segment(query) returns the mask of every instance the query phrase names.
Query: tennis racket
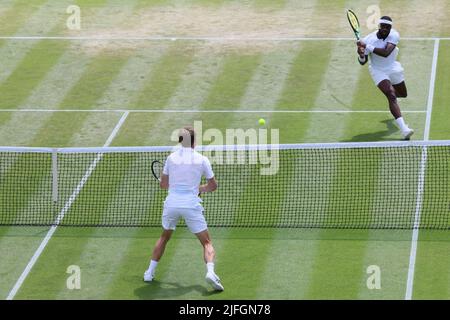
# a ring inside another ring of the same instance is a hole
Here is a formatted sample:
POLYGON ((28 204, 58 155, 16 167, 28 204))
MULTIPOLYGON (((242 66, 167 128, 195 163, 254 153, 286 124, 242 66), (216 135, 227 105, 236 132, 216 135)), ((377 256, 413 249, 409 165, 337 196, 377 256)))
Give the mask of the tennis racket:
POLYGON ((158 160, 156 160, 152 162, 151 166, 151 170, 153 175, 158 182, 160 182, 161 176, 163 169, 164 166, 162 162, 158 160))
POLYGON ((348 9, 347 12, 347 18, 354 33, 358 41, 360 40, 361 36, 360 28, 360 24, 358 19, 356 15, 352 10, 348 9))

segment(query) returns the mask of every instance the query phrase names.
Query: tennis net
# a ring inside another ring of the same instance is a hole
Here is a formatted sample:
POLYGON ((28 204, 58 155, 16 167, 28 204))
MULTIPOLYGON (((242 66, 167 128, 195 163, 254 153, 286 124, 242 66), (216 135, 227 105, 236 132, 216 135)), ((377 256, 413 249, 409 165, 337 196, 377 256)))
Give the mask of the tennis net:
MULTIPOLYGON (((269 227, 324 228, 401 229, 425 228, 430 229, 450 229, 450 141, 414 142, 395 142, 240 146, 210 146, 197 149, 210 158, 219 186, 218 191, 202 195, 205 216, 210 227, 269 227)), ((119 226, 139 227, 148 226, 160 226, 163 204, 167 191, 160 189, 151 172, 151 163, 155 160, 164 161, 174 147, 63 148, 59 149, 1 147, 0 155, 0 225, 119 226)))

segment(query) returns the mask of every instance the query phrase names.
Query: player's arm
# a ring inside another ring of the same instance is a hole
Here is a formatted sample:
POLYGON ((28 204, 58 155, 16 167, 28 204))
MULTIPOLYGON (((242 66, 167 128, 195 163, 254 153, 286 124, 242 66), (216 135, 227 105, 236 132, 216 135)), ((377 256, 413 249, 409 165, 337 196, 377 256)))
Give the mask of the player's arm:
POLYGON ((207 179, 207 183, 199 186, 199 193, 213 192, 214 191, 217 189, 218 185, 215 179, 215 177, 210 178, 212 179, 207 179))
POLYGON ((160 187, 163 189, 168 189, 169 187, 169 176, 163 173, 162 175, 161 173, 160 183, 160 187))
POLYGON ((387 43, 386 47, 384 48, 376 48, 372 46, 367 46, 368 51, 383 57, 388 57, 392 52, 395 49, 396 45, 392 43, 387 43))
POLYGON ((205 157, 203 157, 203 163, 202 161, 203 170, 203 174, 205 177, 207 181, 207 183, 199 186, 199 192, 200 194, 208 192, 212 192, 216 190, 218 186, 213 173, 212 167, 209 160, 205 157))

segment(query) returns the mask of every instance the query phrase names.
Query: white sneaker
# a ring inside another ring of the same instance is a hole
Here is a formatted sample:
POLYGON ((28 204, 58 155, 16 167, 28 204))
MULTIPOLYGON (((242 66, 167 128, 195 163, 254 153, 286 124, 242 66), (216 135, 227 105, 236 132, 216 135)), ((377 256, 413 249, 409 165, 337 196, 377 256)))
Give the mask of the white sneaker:
POLYGON ((154 276, 155 275, 150 272, 151 271, 146 270, 148 271, 145 271, 144 276, 144 281, 147 282, 151 282, 153 280, 154 276))
POLYGON ((410 137, 414 134, 414 130, 409 128, 405 129, 407 130, 402 131, 402 134, 404 138, 404 140, 410 140, 410 137))
POLYGON ((215 290, 219 291, 223 291, 224 289, 220 281, 220 279, 216 274, 208 272, 205 279, 215 290))

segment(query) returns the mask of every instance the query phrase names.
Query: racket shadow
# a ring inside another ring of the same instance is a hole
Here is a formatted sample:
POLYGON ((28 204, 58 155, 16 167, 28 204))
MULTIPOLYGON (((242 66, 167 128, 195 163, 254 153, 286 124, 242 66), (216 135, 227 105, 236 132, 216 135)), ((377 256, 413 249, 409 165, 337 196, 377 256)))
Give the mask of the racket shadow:
POLYGON ((200 294, 206 297, 221 293, 219 291, 215 291, 211 289, 207 289, 206 286, 199 285, 195 285, 183 286, 178 283, 174 282, 167 282, 155 280, 149 283, 145 283, 140 287, 135 289, 134 292, 135 296, 142 300, 163 299, 176 299, 180 297, 186 298, 184 296, 190 293, 195 292, 200 294))

